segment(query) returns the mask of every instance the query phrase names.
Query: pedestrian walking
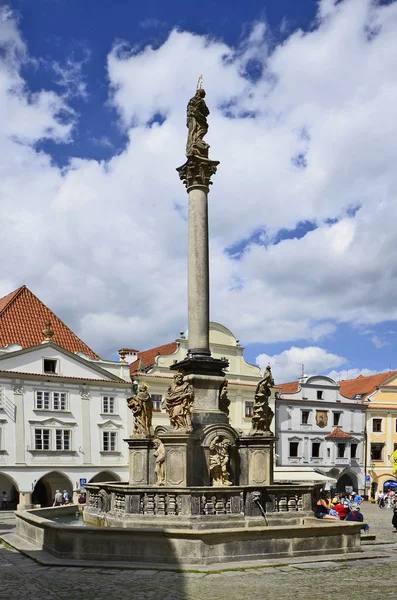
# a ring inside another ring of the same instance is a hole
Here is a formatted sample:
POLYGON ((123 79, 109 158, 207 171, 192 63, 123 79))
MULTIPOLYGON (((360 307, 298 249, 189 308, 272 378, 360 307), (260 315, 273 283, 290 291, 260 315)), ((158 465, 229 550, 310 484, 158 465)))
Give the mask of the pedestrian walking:
POLYGON ((71 501, 69 493, 68 494, 67 490, 64 490, 63 493, 63 504, 67 505, 71 503, 71 501))
POLYGON ((61 506, 63 502, 63 494, 59 491, 61 490, 56 490, 54 498, 53 506, 61 506))
POLYGON ((8 496, 5 490, 2 492, 1 501, 1 506, 2 510, 7 510, 8 508, 9 497, 8 496))
POLYGON ((385 497, 383 492, 380 492, 378 495, 378 505, 380 509, 385 508, 385 497))
POLYGON ((392 524, 394 528, 394 530, 393 532, 397 533, 397 504, 395 504, 393 510, 392 524))

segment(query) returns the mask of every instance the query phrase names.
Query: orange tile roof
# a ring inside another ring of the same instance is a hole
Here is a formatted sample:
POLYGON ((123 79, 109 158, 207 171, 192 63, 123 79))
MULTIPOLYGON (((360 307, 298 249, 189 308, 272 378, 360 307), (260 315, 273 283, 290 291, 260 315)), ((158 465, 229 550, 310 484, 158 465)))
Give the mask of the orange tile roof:
POLYGON ((10 344, 19 344, 24 348, 40 345, 44 338, 42 331, 46 326, 46 321, 50 320, 50 327, 54 334, 51 340, 72 353, 81 352, 92 358, 100 357, 82 341, 45 305, 24 285, 0 300, 0 347, 4 347, 10 344))
POLYGON ((294 381, 296 382, 292 382, 279 384, 276 386, 279 388, 279 392, 280 394, 289 393, 294 393, 298 391, 298 381, 294 381))
POLYGON ((365 377, 361 375, 354 379, 350 380, 345 380, 340 382, 340 393, 346 397, 351 398, 359 394, 363 395, 360 401, 364 401, 365 398, 372 393, 385 381, 397 373, 397 370, 392 372, 381 373, 365 377))
POLYGON ((345 432, 341 429, 338 427, 334 427, 333 431, 327 435, 326 434, 325 439, 332 439, 332 438, 336 439, 346 438, 350 439, 352 436, 345 432))
POLYGON ((143 351, 139 352, 137 356, 137 360, 130 364, 130 375, 136 374, 141 360, 145 370, 149 369, 153 365, 155 361, 156 356, 161 355, 168 355, 172 354, 177 350, 178 346, 177 342, 172 342, 160 346, 143 351))

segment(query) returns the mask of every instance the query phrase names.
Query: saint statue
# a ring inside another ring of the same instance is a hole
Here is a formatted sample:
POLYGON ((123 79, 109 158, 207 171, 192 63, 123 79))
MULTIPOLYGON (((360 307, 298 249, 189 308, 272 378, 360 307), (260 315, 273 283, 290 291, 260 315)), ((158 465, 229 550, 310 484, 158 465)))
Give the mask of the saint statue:
POLYGON ((253 408, 252 425, 251 435, 259 434, 263 434, 266 432, 270 432, 270 425, 275 415, 269 405, 269 400, 271 393, 271 388, 275 385, 270 365, 268 365, 265 370, 262 380, 258 383, 255 394, 255 400, 253 408))
POLYGON ((231 441, 219 435, 214 438, 209 447, 210 451, 210 470, 212 485, 215 486, 229 486, 233 483, 229 480, 230 475, 227 469, 229 458, 229 448, 231 445, 231 441))
POLYGON ((151 397, 147 390, 146 384, 140 384, 137 393, 127 399, 127 403, 134 416, 134 434, 149 437, 153 435, 152 418, 153 405, 151 397))
POLYGON ((193 387, 189 382, 185 382, 183 374, 178 372, 174 376, 174 382, 169 386, 166 397, 163 402, 169 416, 172 427, 177 430, 184 430, 187 432, 192 432, 191 414, 194 397, 194 392, 193 387))
POLYGON ((155 448, 154 455, 156 459, 155 471, 156 479, 156 485, 161 486, 165 486, 165 449, 164 445, 159 438, 155 438, 153 441, 155 448))
POLYGON ((202 140, 208 131, 208 127, 207 118, 210 113, 204 99, 206 94, 204 89, 201 87, 202 77, 200 77, 195 95, 189 100, 187 107, 187 118, 188 136, 186 150, 186 157, 195 156, 208 159, 209 145, 202 140))
POLYGON ((228 380, 225 380, 222 384, 220 388, 219 399, 219 404, 218 402, 219 409, 223 412, 228 416, 229 416, 229 412, 230 400, 228 397, 228 380))

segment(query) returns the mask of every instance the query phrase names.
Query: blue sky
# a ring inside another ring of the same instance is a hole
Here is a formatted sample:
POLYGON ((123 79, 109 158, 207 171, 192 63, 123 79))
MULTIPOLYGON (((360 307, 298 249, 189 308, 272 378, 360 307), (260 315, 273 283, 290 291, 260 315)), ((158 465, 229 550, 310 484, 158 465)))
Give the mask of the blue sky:
POLYGON ((186 198, 173 169, 184 160, 185 106, 202 71, 211 113, 208 139, 213 157, 222 161, 210 195, 212 299, 212 318, 228 326, 246 347, 247 361, 272 364, 279 381, 297 378, 304 362, 307 373, 324 372, 343 378, 397 367, 395 336, 397 326, 394 221, 396 215, 395 139, 397 3, 365 0, 269 0, 135 3, 128 0, 0 0, 0 74, 4 76, 0 149, 3 155, 2 228, 7 233, 2 250, 13 254, 0 279, 1 296, 24 282, 86 341, 108 357, 123 345, 144 348, 171 340, 186 326, 186 198))

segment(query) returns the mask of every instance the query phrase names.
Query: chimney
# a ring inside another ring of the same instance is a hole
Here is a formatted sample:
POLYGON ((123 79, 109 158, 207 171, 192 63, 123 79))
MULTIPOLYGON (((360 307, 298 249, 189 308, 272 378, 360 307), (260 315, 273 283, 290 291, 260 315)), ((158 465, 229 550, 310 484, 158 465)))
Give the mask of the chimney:
POLYGON ((125 363, 131 364, 137 360, 139 350, 130 348, 121 348, 118 352, 120 357, 120 361, 123 362, 127 362, 125 363))

